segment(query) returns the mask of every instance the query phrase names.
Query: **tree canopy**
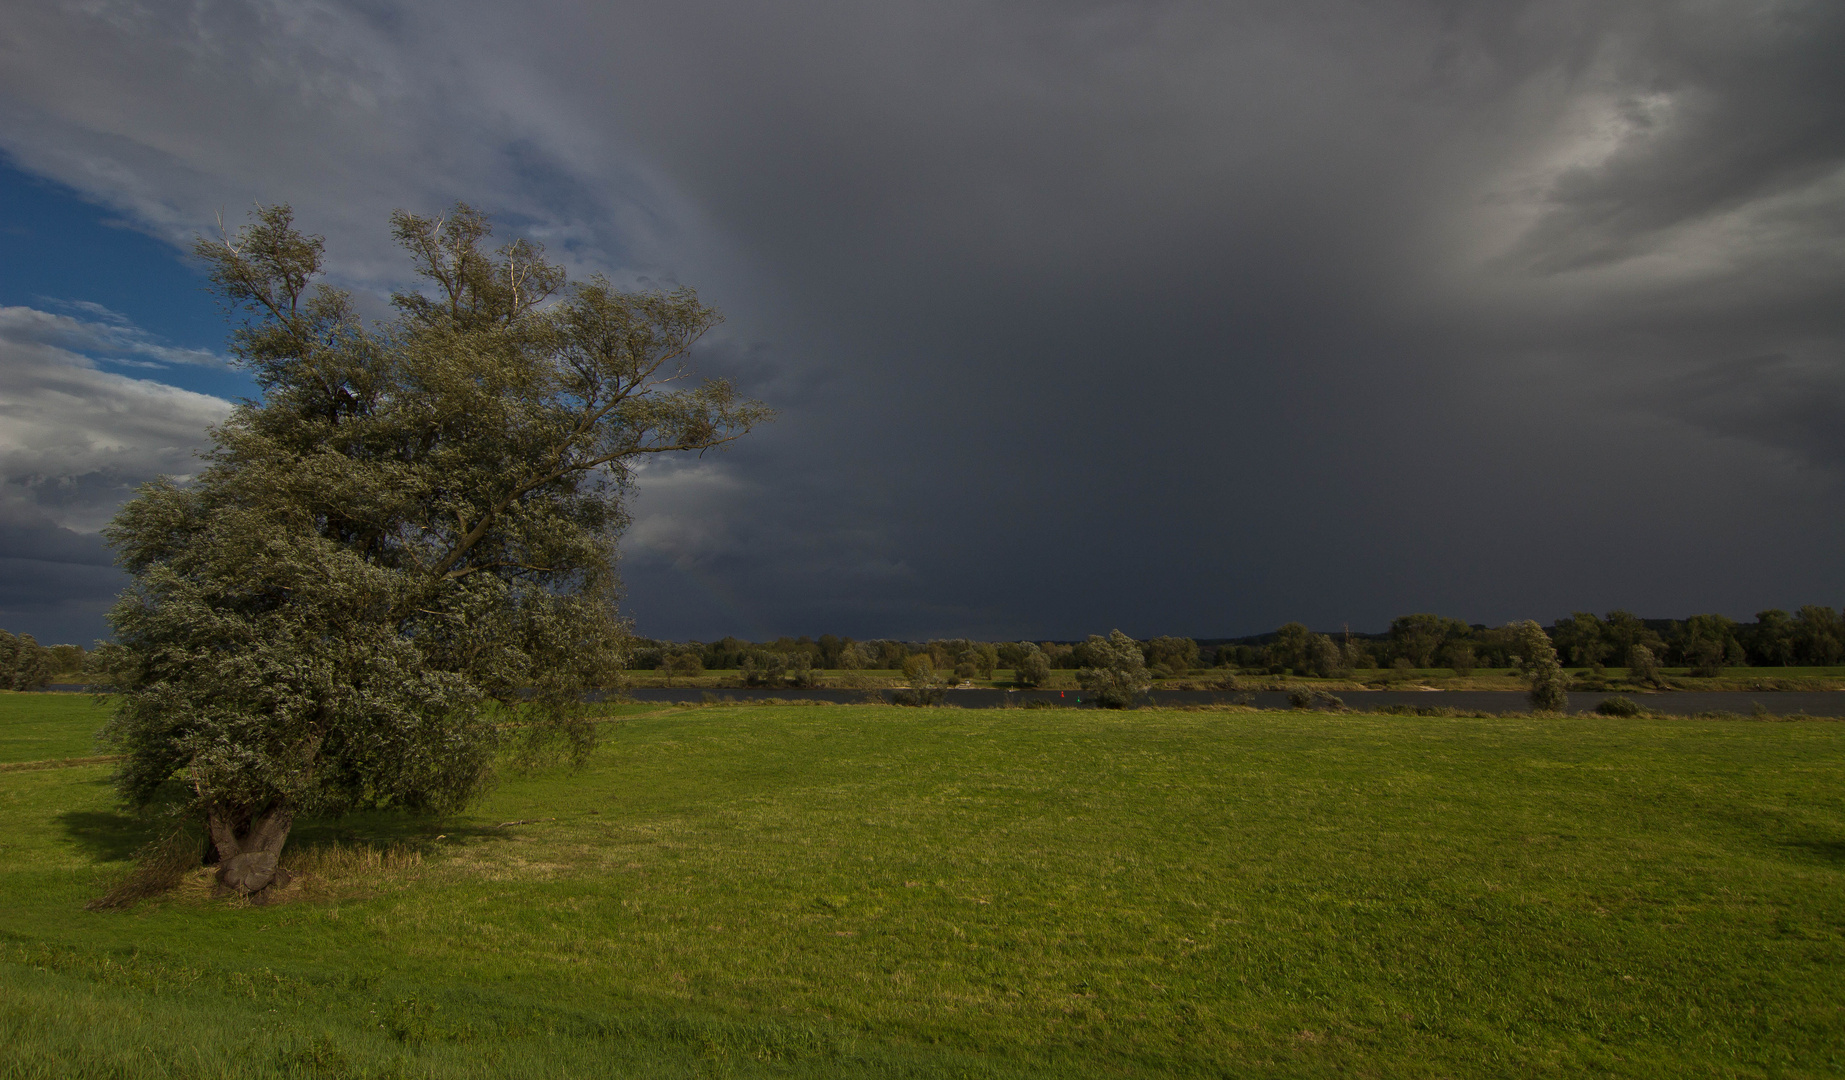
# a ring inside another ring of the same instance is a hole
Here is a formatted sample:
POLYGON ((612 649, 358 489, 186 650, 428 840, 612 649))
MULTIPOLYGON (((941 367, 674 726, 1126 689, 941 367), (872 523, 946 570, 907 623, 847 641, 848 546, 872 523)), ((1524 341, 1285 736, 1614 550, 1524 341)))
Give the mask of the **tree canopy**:
POLYGON ((325 243, 296 229, 288 206, 261 208, 236 235, 196 244, 215 290, 242 319, 230 349, 263 390, 215 430, 205 469, 187 484, 166 478, 143 487, 106 533, 133 582, 110 615, 120 643, 111 677, 122 697, 106 736, 126 755, 116 780, 128 800, 146 804, 178 778, 188 806, 205 817, 228 884, 251 893, 268 884, 294 814, 333 814, 361 807, 454 808, 485 784, 498 729, 482 707, 490 701, 521 702, 539 729, 563 733, 581 746, 588 730, 573 711, 584 689, 618 677, 625 638, 613 563, 632 466, 641 455, 710 449, 732 441, 769 415, 721 380, 686 381, 688 350, 720 318, 690 291, 623 293, 599 277, 572 285, 537 245, 519 239, 489 251, 489 219, 461 204, 439 219, 398 212, 391 222, 425 289, 394 295, 395 319, 367 326, 348 294, 318 283, 325 243))
POLYGON ((1081 669, 1078 676, 1079 685, 1091 693, 1099 704, 1111 708, 1129 708, 1151 684, 1140 645, 1117 628, 1106 638, 1092 634, 1085 643, 1092 665, 1081 669))
POLYGON ((44 688, 61 669, 54 650, 40 645, 31 634, 15 635, 0 629, 0 690, 36 690, 44 688))

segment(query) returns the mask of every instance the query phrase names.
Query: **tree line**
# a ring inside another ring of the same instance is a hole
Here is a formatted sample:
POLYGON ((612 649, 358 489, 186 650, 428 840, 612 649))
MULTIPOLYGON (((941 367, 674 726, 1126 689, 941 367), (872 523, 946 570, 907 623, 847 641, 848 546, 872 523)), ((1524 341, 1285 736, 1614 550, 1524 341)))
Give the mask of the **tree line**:
MULTIPOLYGON (((1179 677, 1202 669, 1225 668, 1279 675, 1333 677, 1363 670, 1449 668, 1464 676, 1477 668, 1520 668, 1529 649, 1521 623, 1493 627, 1429 613, 1399 616, 1382 633, 1318 633, 1295 621, 1262 635, 1218 640, 1160 636, 1135 642, 1151 677, 1179 677)), ((753 685, 810 685, 814 671, 870 669, 910 671, 925 661, 932 672, 987 680, 996 668, 1029 673, 1018 680, 1032 686, 1053 670, 1083 670, 1105 666, 1097 641, 990 642, 957 638, 912 642, 884 639, 862 641, 828 633, 755 643, 729 636, 712 642, 635 639, 627 667, 688 677, 704 671, 737 670, 753 685)), ((1609 665, 1645 671, 1660 666, 1687 667, 1693 674, 1716 675, 1723 667, 1828 666, 1845 662, 1845 615, 1824 605, 1806 605, 1791 614, 1778 608, 1759 612, 1753 622, 1741 623, 1719 614, 1698 614, 1683 620, 1647 619, 1619 609, 1604 615, 1579 611, 1542 629, 1564 665, 1600 670, 1609 665)))
POLYGON ((86 657, 85 649, 72 645, 43 646, 30 634, 15 635, 0 629, 0 690, 28 691, 41 690, 62 676, 82 672, 86 657))
MULTIPOLYGON (((754 643, 730 636, 711 642, 632 639, 627 669, 688 677, 707 671, 739 671, 750 685, 811 685, 821 670, 882 669, 915 674, 925 667, 934 676, 990 679, 996 669, 1010 670, 1026 685, 1038 685, 1054 670, 1078 671, 1106 666, 1097 641, 990 642, 956 638, 912 642, 822 634, 754 643)), ((1425 613, 1397 617, 1383 633, 1316 633, 1296 621, 1261 635, 1218 640, 1163 636, 1137 641, 1144 667, 1153 678, 1172 678, 1215 668, 1279 675, 1334 677, 1367 670, 1448 668, 1465 675, 1478 668, 1517 668, 1524 651, 1519 623, 1495 628, 1425 613)), ((1806 605, 1792 613, 1770 608, 1745 624, 1718 614, 1696 614, 1684 620, 1644 619, 1625 611, 1577 612, 1543 629, 1564 665, 1595 670, 1610 666, 1643 670, 1657 666, 1685 667, 1694 674, 1713 675, 1725 667, 1831 666, 1845 662, 1845 614, 1822 605, 1806 605)), ((0 689, 35 690, 93 667, 91 653, 76 645, 41 646, 31 635, 0 631, 0 689)))

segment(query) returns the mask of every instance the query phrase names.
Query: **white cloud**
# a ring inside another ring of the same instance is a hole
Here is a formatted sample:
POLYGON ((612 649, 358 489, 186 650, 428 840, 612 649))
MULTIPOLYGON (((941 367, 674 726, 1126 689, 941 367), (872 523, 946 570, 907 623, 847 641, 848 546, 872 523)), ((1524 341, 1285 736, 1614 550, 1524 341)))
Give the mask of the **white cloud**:
POLYGON ((16 344, 34 344, 139 367, 163 367, 169 365, 222 366, 223 358, 208 350, 181 348, 167 345, 135 325, 124 316, 96 303, 77 301, 56 304, 90 317, 85 319, 23 306, 0 307, 0 341, 16 344))
POLYGON ((166 349, 117 316, 94 322, 22 307, 0 308, 0 514, 10 524, 51 524, 85 534, 99 530, 137 485, 162 474, 185 475, 197 469, 196 451, 207 443, 207 428, 226 418, 231 402, 152 381, 99 370, 94 359, 77 348, 165 357, 190 351, 166 349))
POLYGON ((327 236, 330 277, 363 293, 403 286, 406 266, 387 234, 388 213, 397 208, 436 213, 457 199, 474 202, 550 245, 555 253, 622 278, 620 262, 658 272, 657 253, 683 250, 684 231, 673 223, 691 212, 660 192, 661 177, 611 133, 584 117, 594 110, 554 84, 557 72, 529 55, 507 54, 504 36, 479 33, 481 20, 442 6, 202 0, 95 0, 79 5, 30 2, 0 6, 0 146, 25 168, 68 184, 178 245, 216 229, 219 218, 234 230, 254 202, 292 204, 303 227, 327 236))

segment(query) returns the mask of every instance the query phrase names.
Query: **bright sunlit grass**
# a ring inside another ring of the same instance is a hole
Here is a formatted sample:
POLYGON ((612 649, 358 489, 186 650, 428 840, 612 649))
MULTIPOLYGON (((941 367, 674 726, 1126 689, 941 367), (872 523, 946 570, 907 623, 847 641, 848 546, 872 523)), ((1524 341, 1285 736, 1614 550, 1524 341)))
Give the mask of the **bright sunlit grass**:
POLYGON ((24 694, 0 692, 0 765, 86 757, 101 754, 94 736, 107 717, 93 695, 61 693, 24 694))
MULTIPOLYGON (((0 773, 0 1075, 233 1076, 963 1075, 1824 1076, 1845 1066, 1845 724, 1581 719, 1467 719, 1233 712, 1105 712, 754 706, 645 711, 610 724, 591 766, 509 776, 474 814, 439 822, 377 816, 297 829, 291 902, 259 909, 211 899, 201 879, 125 913, 84 911, 154 829, 113 807, 103 765, 0 773)), ((101 713, 34 716, 36 696, 0 698, 0 739, 48 722, 93 730, 101 713)))

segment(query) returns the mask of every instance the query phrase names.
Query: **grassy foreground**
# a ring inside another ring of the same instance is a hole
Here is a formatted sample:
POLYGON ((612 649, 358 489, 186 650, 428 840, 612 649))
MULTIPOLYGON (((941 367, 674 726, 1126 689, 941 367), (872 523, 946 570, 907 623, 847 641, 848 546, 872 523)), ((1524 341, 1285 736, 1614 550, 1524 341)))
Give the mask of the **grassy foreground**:
MULTIPOLYGON (((628 712, 586 770, 511 774, 473 815, 436 822, 377 816, 296 830, 290 903, 258 908, 210 900, 201 879, 127 912, 86 912, 152 828, 113 807, 103 763, 0 770, 0 1077, 1185 1076, 1833 1076, 1845 1060, 1845 724, 1583 719, 1468 719, 1234 712, 989 711, 757 706, 628 712)), ((101 710, 68 698, 0 694, 0 761, 85 757, 101 710)))

